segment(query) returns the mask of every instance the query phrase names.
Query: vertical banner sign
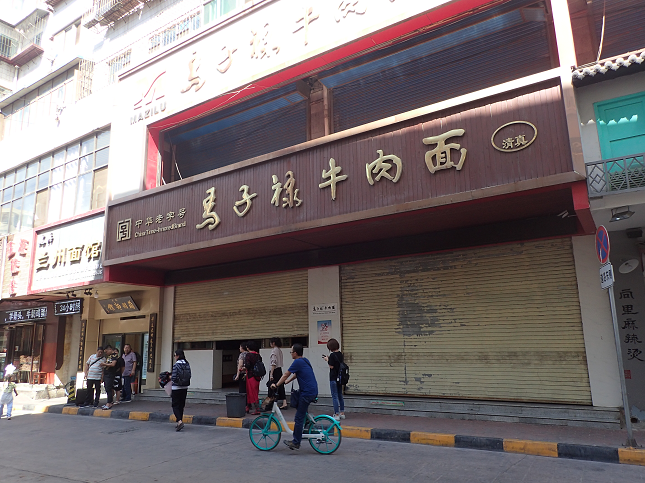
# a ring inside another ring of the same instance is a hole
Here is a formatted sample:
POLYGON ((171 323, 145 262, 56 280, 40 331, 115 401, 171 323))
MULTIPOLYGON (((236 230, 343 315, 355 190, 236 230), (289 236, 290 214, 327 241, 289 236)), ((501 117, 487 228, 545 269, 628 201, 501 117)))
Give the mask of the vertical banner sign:
POLYGON ((81 325, 79 343, 79 354, 78 359, 77 372, 82 372, 84 369, 84 351, 86 338, 87 320, 85 319, 81 319, 81 325))
POLYGON ((149 335, 148 342, 147 372, 154 372, 156 345, 157 313, 152 313, 154 314, 150 314, 149 329, 148 334, 149 335))

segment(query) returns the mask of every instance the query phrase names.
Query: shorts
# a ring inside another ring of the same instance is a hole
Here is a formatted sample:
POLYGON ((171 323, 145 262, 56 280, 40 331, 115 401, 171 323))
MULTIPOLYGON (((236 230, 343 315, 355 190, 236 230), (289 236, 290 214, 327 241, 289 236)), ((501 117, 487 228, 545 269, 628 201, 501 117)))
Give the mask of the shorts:
POLYGON ((114 390, 119 391, 121 391, 123 388, 122 377, 121 375, 117 375, 114 379, 114 384, 113 386, 114 390))

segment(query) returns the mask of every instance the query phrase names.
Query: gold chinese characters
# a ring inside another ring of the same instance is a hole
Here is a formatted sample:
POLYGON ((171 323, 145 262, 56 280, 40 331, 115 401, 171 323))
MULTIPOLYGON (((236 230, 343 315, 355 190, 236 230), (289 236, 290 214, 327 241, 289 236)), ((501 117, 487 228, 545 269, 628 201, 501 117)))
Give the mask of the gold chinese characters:
POLYGON ((523 150, 533 143, 537 137, 537 127, 528 121, 512 121, 501 126, 491 135, 491 144, 496 150, 507 153, 523 150), (501 147, 496 144, 495 139, 496 135, 506 128, 512 128, 512 135, 502 135, 501 147), (527 135, 532 130, 532 135, 530 140, 526 139, 527 135))
POLYGON ((221 220, 220 219, 216 212, 212 211, 215 205, 216 201, 215 188, 213 187, 207 190, 208 197, 203 200, 203 205, 204 211, 202 216, 205 220, 201 223, 196 225, 196 229, 201 229, 208 225, 209 230, 212 230, 218 226, 221 220))
POLYGON ((342 169, 340 166, 336 167, 336 162, 334 158, 330 158, 329 164, 331 168, 326 172, 323 168, 322 174, 322 178, 330 178, 324 182, 319 184, 319 188, 322 189, 328 186, 332 187, 331 188, 331 194, 332 200, 336 200, 336 184, 347 179, 348 175, 338 175, 342 169))
POLYGON ((243 217, 250 210, 252 203, 252 199, 257 196, 257 192, 249 195, 249 188, 246 184, 240 187, 239 191, 242 192, 242 200, 236 201, 233 208, 236 213, 239 217, 243 217), (238 207, 244 205, 246 205, 242 211, 239 210, 238 207))
POLYGON ((280 205, 280 199, 282 191, 284 190, 285 195, 282 199, 282 207, 286 208, 287 206, 291 208, 300 206, 303 202, 298 197, 298 193, 299 189, 295 188, 296 181, 292 171, 288 171, 286 174, 287 179, 283 186, 279 181, 277 175, 272 175, 272 184, 273 196, 270 202, 277 207, 280 205))
POLYGON ((425 162, 430 172, 433 173, 438 170, 446 169, 454 167, 458 170, 462 169, 466 157, 467 151, 465 148, 461 148, 461 144, 451 143, 446 144, 446 139, 457 136, 464 136, 465 129, 454 129, 445 133, 435 136, 428 137, 423 139, 423 143, 427 145, 436 144, 436 147, 425 154, 425 162), (452 163, 451 152, 452 148, 460 152, 460 158, 457 164, 452 163))
POLYGON ((379 157, 371 163, 366 163, 366 173, 369 184, 374 186, 374 182, 379 180, 384 177, 395 183, 400 179, 402 168, 402 162, 400 158, 394 155, 388 155, 384 156, 382 150, 377 150, 379 157), (391 176, 388 171, 392 168, 392 164, 385 162, 385 161, 392 161, 396 167, 396 173, 394 177, 391 176), (375 179, 372 177, 373 173, 377 175, 375 179))

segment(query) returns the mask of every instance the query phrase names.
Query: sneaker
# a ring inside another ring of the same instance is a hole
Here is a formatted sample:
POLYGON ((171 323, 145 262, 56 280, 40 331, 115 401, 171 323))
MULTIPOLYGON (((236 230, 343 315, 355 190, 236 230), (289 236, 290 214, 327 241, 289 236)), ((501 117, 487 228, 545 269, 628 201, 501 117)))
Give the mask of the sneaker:
POLYGON ((101 409, 104 410, 109 410, 112 408, 106 404, 107 405, 102 406, 101 409))
POLYGON ((131 400, 124 400, 120 402, 124 403, 129 403, 133 401, 131 400))
POLYGON ((300 449, 300 444, 297 444, 292 441, 294 440, 285 440, 284 443, 289 449, 294 450, 300 449))
POLYGON ((340 415, 340 419, 344 420, 346 418, 344 413, 341 413, 340 415))
POLYGON ((341 420, 341 416, 340 416, 336 414, 335 413, 332 417, 334 420, 339 421, 341 420))
POLYGON ((11 420, 11 417, 7 417, 7 420, 11 420))
POLYGON ((176 429, 177 432, 181 431, 184 427, 184 423, 182 422, 181 422, 177 424, 176 429))

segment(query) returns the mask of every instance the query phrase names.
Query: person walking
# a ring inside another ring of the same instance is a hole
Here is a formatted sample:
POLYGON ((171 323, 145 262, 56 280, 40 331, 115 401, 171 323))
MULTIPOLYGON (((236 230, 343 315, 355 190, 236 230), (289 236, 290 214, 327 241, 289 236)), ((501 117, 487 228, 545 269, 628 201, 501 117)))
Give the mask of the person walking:
POLYGON ((130 344, 125 344, 122 357, 124 364, 123 372, 122 376, 123 380, 123 393, 122 402, 127 403, 131 402, 132 398, 132 384, 136 373, 137 365, 137 359, 136 355, 132 350, 130 344))
POLYGON ((104 351, 106 357, 105 361, 100 363, 103 369, 103 382, 107 397, 107 403, 100 409, 107 410, 112 409, 114 402, 114 396, 115 380, 117 372, 117 364, 118 354, 112 346, 108 344, 105 346, 104 351))
POLYGON ((272 388, 276 389, 297 378, 300 394, 296 413, 294 421, 293 440, 283 441, 292 451, 300 448, 304 424, 309 405, 318 397, 318 387, 312 366, 309 360, 303 357, 303 344, 295 343, 291 350, 291 354, 293 361, 290 367, 283 375, 277 383, 272 385, 272 388))
POLYGON ((101 389, 101 385, 103 377, 103 368, 101 365, 105 360, 103 347, 98 347, 97 352, 89 357, 85 364, 84 371, 84 376, 87 382, 87 395, 83 407, 92 406, 96 408, 99 404, 101 389))
MULTIPOLYGON (((238 357, 237 368, 237 372, 234 378, 234 380, 238 381, 239 387, 239 393, 246 394, 246 385, 245 370, 246 372, 245 363, 245 358, 248 352, 245 341, 244 343, 240 343, 239 349, 240 353, 238 357)), ((247 413, 248 411, 248 403, 247 405, 247 413)))
POLYGON ((11 420, 14 392, 17 397, 18 394, 16 389, 16 385, 14 381, 14 377, 15 376, 11 375, 6 378, 7 380, 7 385, 0 396, 0 417, 1 419, 4 411, 4 406, 7 405, 7 420, 11 420))
MULTIPOLYGON (((269 380, 267 384, 269 387, 273 384, 277 383, 283 374, 283 354, 281 349, 282 345, 281 339, 278 337, 273 337, 270 341, 270 345, 272 349, 270 357, 270 363, 271 367, 269 380)), ((283 402, 279 409, 288 409, 284 386, 279 386, 276 398, 276 403, 283 402)))
POLYGON ((248 350, 248 352, 245 358, 246 378, 246 382, 247 404, 249 409, 253 415, 259 415, 259 380, 255 377, 254 370, 254 366, 261 358, 259 354, 259 345, 254 341, 248 341, 246 345, 248 350))
POLYGON ((328 364, 330 369, 329 373, 330 387, 334 411, 333 418, 337 420, 345 419, 344 406, 344 400, 342 390, 342 386, 338 381, 338 377, 341 363, 344 363, 344 357, 340 349, 339 343, 336 339, 332 338, 327 342, 327 347, 331 352, 329 356, 322 356, 328 364))
POLYGON ((175 362, 172 369, 171 382, 172 386, 171 399, 173 412, 177 421, 176 431, 181 431, 184 427, 183 419, 188 387, 190 386, 191 370, 189 362, 186 359, 183 349, 177 349, 174 354, 175 362))

